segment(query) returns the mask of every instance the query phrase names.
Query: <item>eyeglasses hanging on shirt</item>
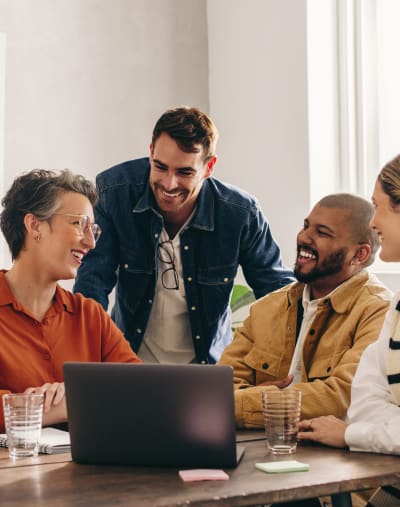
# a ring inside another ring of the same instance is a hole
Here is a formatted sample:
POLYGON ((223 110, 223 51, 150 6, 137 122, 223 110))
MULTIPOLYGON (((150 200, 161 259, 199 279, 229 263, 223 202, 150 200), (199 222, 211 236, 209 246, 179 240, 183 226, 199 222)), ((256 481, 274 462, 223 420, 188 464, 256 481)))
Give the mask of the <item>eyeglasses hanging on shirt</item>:
POLYGON ((163 263, 167 265, 166 269, 160 272, 162 286, 166 289, 171 290, 179 290, 179 276, 175 266, 175 254, 172 242, 171 240, 167 240, 159 243, 158 246, 158 259, 163 263))

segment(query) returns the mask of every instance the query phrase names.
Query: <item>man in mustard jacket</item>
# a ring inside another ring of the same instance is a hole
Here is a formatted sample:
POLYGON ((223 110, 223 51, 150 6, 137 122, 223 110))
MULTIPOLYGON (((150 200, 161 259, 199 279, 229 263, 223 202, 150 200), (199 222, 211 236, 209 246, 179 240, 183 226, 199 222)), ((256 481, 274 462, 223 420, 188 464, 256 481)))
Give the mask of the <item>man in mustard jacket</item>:
POLYGON ((218 364, 231 365, 234 369, 235 410, 238 427, 256 428, 263 426, 261 392, 267 389, 288 388, 302 391, 302 419, 331 414, 343 418, 349 405, 351 383, 363 350, 378 337, 392 294, 375 276, 368 273, 365 268, 372 263, 379 245, 379 238, 368 225, 373 213, 373 205, 360 197, 349 194, 334 194, 321 199, 311 211, 297 237, 297 256, 294 273, 298 281, 267 295, 253 304, 243 326, 237 330, 233 341, 224 351, 218 364))

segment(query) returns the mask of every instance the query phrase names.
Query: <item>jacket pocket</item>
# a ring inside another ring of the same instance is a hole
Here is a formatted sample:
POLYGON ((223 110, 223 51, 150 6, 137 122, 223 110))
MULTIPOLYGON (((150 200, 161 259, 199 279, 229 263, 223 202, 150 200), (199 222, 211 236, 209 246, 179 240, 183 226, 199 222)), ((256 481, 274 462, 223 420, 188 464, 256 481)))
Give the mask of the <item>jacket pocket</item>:
POLYGON ((145 254, 133 251, 122 250, 121 254, 118 275, 118 287, 116 295, 117 302, 121 305, 121 312, 124 312, 124 318, 126 318, 126 314, 132 315, 139 311, 151 291, 152 284, 154 284, 155 274, 149 258, 145 254))
POLYGON ((244 363, 255 372, 255 385, 268 380, 273 380, 277 379, 279 370, 280 358, 270 353, 267 354, 265 350, 255 347, 253 347, 244 358, 244 363))
POLYGON ((308 373, 308 379, 311 381, 318 379, 324 379, 329 378, 338 362, 338 358, 343 354, 337 355, 333 355, 315 358, 308 373))
POLYGON ((144 274, 151 275, 154 270, 154 264, 153 255, 149 253, 144 253, 143 251, 139 251, 128 249, 124 247, 121 247, 120 256, 120 263, 119 268, 120 274, 126 273, 129 274, 144 274))
POLYGON ((230 300, 230 296, 237 270, 237 265, 230 265, 226 266, 208 267, 204 269, 199 269, 197 273, 197 280, 201 295, 204 310, 208 325, 212 325, 222 317, 226 313, 230 300))

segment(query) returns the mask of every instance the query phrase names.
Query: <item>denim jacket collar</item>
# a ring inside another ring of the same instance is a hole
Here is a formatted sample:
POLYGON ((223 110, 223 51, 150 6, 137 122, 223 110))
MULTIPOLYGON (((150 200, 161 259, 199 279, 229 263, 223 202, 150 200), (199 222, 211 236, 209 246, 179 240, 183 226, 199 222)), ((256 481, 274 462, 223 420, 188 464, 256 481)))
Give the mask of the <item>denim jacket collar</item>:
MULTIPOLYGON (((214 198, 207 180, 205 180, 200 191, 197 201, 197 209, 195 215, 190 223, 190 227, 204 230, 213 231, 214 229, 214 198)), ((140 213, 151 210, 158 215, 160 215, 156 208, 156 205, 153 193, 148 182, 147 183, 144 191, 133 210, 134 213, 140 213)))

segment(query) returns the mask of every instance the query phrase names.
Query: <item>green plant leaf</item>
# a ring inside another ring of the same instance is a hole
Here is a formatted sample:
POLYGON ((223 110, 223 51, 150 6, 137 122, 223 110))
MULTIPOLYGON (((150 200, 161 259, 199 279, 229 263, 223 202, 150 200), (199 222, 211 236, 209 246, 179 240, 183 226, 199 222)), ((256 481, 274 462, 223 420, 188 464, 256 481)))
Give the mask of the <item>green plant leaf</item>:
POLYGON ((231 298, 230 304, 232 312, 234 312, 240 308, 249 304, 254 301, 255 301, 255 297, 253 291, 246 286, 237 284, 238 285, 234 285, 232 293, 231 298))

